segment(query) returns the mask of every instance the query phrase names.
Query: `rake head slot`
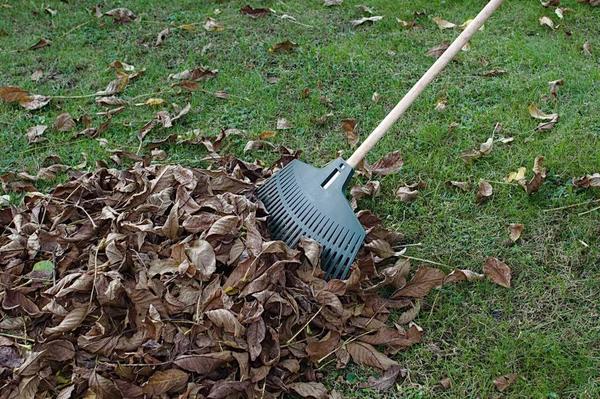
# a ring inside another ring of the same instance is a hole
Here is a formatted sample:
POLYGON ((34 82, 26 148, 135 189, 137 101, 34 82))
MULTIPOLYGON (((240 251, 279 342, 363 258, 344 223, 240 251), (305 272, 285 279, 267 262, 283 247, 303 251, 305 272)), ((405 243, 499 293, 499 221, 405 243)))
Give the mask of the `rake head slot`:
POLYGON ((349 205, 344 193, 354 171, 342 158, 338 158, 322 169, 315 168, 298 160, 294 160, 260 187, 257 192, 260 199, 269 213, 268 225, 272 238, 284 241, 293 248, 302 236, 311 238, 322 244, 321 265, 326 274, 325 279, 337 278, 345 279, 366 234, 362 226, 349 205))

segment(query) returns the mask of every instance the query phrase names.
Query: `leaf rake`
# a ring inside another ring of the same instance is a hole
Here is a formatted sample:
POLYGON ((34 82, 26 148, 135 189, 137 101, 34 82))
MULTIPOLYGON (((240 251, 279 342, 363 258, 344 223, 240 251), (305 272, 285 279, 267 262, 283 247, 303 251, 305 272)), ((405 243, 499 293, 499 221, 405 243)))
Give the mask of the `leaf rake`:
POLYGON ((257 193, 269 214, 268 225, 272 238, 284 241, 293 248, 303 236, 311 238, 322 244, 321 265, 327 279, 345 279, 366 235, 366 233, 347 201, 344 193, 358 164, 431 82, 466 44, 472 36, 501 4, 504 0, 491 0, 384 119, 347 161, 338 158, 320 170, 297 160, 293 161, 259 187, 257 193))

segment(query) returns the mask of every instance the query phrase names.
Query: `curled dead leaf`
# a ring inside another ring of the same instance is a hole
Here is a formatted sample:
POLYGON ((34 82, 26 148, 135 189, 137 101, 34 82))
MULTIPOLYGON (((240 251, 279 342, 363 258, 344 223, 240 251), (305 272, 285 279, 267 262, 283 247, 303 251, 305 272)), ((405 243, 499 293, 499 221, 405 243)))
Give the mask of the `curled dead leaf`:
POLYGON ((49 46, 53 43, 52 42, 42 37, 40 40, 33 45, 28 48, 31 50, 39 49, 41 48, 49 46))
POLYGON ((359 135, 356 131, 357 122, 356 119, 342 119, 342 128, 346 136, 351 147, 355 147, 359 140, 360 140, 359 135))
POLYGON ((509 227, 511 241, 515 242, 520 238, 521 232, 522 232, 524 228, 524 224, 510 224, 509 227))
POLYGON ((481 180, 479 184, 479 188, 476 194, 476 198, 478 202, 482 202, 490 198, 493 193, 493 189, 491 185, 487 182, 483 180, 481 180))
POLYGON ((293 51, 294 48, 298 47, 298 44, 289 40, 285 40, 285 41, 274 44, 269 50, 270 52, 277 53, 289 52, 293 51))
POLYGON ((438 17, 432 17, 432 19, 440 29, 450 29, 456 27, 457 25, 448 21, 442 19, 438 17))
POLYGON ((442 42, 431 48, 426 51, 425 55, 430 57, 439 58, 447 49, 450 46, 451 42, 449 41, 442 41, 442 42))
POLYGON ((366 22, 375 22, 380 20, 383 19, 383 16, 374 16, 372 17, 364 17, 358 20, 354 20, 350 21, 350 26, 355 27, 362 24, 366 22))
POLYGON ((113 16, 113 23, 127 24, 131 22, 136 20, 137 18, 134 13, 130 10, 126 8, 117 8, 110 10, 103 15, 113 16))
POLYGON ((506 288, 510 288, 511 280, 511 269, 507 265, 496 258, 490 257, 484 262, 483 269, 485 275, 490 282, 494 283, 506 288))
POLYGON ((254 8, 249 5, 247 5, 239 9, 240 13, 254 19, 261 18, 267 16, 273 12, 271 9, 267 8, 254 8))
POLYGON ((493 382, 493 383, 498 390, 498 391, 502 392, 504 391, 513 384, 516 380, 517 374, 513 373, 496 378, 493 382))

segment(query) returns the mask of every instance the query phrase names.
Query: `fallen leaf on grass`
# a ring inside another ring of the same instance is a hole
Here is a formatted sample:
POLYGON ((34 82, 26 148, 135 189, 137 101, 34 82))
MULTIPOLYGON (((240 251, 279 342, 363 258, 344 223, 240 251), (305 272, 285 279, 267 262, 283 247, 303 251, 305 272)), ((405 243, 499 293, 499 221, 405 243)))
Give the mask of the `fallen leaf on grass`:
POLYGON ((490 282, 494 283, 506 288, 510 288, 511 280, 511 269, 507 265, 496 258, 490 256, 485 262, 483 266, 483 271, 487 278, 490 282))
POLYGON ((210 80, 218 75, 218 70, 212 70, 206 69, 202 67, 200 67, 190 70, 186 70, 177 74, 169 75, 169 79, 186 80, 194 81, 205 80, 210 80))
POLYGON ((43 76, 43 74, 42 70, 38 68, 32 74, 30 78, 31 80, 36 82, 40 80, 43 76))
POLYGON ((439 385, 445 390, 447 390, 451 388, 451 380, 449 377, 445 377, 441 379, 439 385))
POLYGON ((125 8, 117 8, 110 10, 103 15, 113 16, 113 23, 127 24, 137 19, 135 15, 130 9, 125 8))
POLYGON ((21 98, 18 103, 23 107, 29 110, 37 110, 45 106, 51 101, 51 97, 47 96, 37 95, 32 95, 32 96, 21 98))
POLYGON ((162 45, 169 33, 169 29, 167 28, 166 28, 160 32, 159 33, 157 37, 156 44, 157 47, 162 45))
POLYGON ((39 49, 44 47, 49 46, 53 43, 52 42, 42 37, 40 40, 33 45, 28 48, 31 50, 39 49))
POLYGON ((586 41, 583 45, 583 50, 585 55, 589 57, 592 57, 591 50, 592 47, 590 42, 588 41, 586 41))
POLYGON ((109 96, 111 97, 98 97, 94 100, 98 105, 109 106, 120 106, 128 104, 128 102, 124 100, 118 98, 114 96, 109 96))
POLYGON ((29 92, 18 87, 12 86, 4 86, 0 88, 0 97, 4 103, 19 101, 23 99, 28 97, 29 92))
POLYGON ((420 27, 414 20, 409 22, 407 21, 401 20, 400 18, 396 18, 397 23, 398 23, 403 27, 409 29, 407 28, 411 28, 420 27))
POLYGON ((449 41, 442 41, 442 42, 435 46, 427 50, 428 51, 424 54, 427 56, 438 58, 444 53, 451 44, 451 42, 449 41))
POLYGON ((564 85, 564 80, 562 79, 558 80, 548 82, 549 85, 549 89, 551 93, 554 97, 555 99, 557 98, 557 94, 558 86, 560 86, 564 85))
POLYGON ((507 182, 524 180, 526 175, 526 168, 524 167, 520 167, 517 172, 511 172, 504 180, 507 182))
POLYGON ((537 119, 549 120, 540 124, 535 128, 540 131, 546 131, 551 130, 558 121, 559 117, 557 113, 550 114, 546 114, 540 110, 533 104, 531 104, 528 109, 531 116, 537 119))
POLYGON ((277 121, 277 127, 276 125, 277 130, 284 130, 292 128, 290 123, 287 119, 283 118, 279 118, 277 121))
POLYGON ((446 276, 443 281, 444 284, 448 283, 452 283, 460 281, 468 281, 470 282, 483 280, 485 276, 484 274, 480 274, 467 269, 454 269, 451 273, 446 276))
POLYGON ((63 131, 68 131, 72 130, 76 126, 75 122, 71 116, 68 112, 64 112, 57 116, 56 120, 53 122, 52 127, 54 130, 63 131))
POLYGON ((396 150, 398 151, 391 152, 387 154, 382 158, 376 162, 371 166, 371 170, 372 174, 380 176, 385 176, 397 172, 401 169, 403 165, 403 161, 400 150, 396 150))
POLYGON ((317 120, 311 119, 311 122, 319 126, 321 126, 325 124, 329 119, 331 117, 335 114, 332 113, 328 113, 328 114, 322 116, 317 120))
POLYGON ((275 145, 269 142, 262 140, 258 140, 252 141, 248 141, 243 151, 245 154, 247 151, 254 150, 261 150, 265 148, 271 148, 269 149, 275 148, 275 145))
POLYGON ((442 19, 438 17, 432 17, 432 19, 440 29, 450 29, 456 27, 457 25, 448 21, 442 19))
POLYGON ((541 0, 540 1, 541 5, 546 8, 551 6, 555 7, 559 5, 560 4, 560 0, 550 0, 545 2, 541 0))
POLYGON ((166 104, 166 100, 165 100, 161 98, 149 98, 144 102, 135 104, 136 106, 149 105, 151 106, 160 105, 166 104))
POLYGON ((130 72, 135 70, 135 66, 122 62, 118 60, 115 60, 109 64, 109 68, 110 67, 117 69, 122 69, 122 70, 130 72))
POLYGON ((373 10, 370 8, 364 5, 357 5, 354 7, 364 12, 369 14, 373 14, 373 10))
POLYGON ((392 294, 391 298, 393 299, 403 297, 424 297, 434 288, 441 286, 446 275, 443 271, 425 266, 419 266, 417 271, 411 280, 407 282, 405 286, 392 294))
POLYGON ((511 241, 516 242, 520 237, 521 233, 525 227, 524 224, 510 224, 509 227, 511 241))
POLYGON ((314 382, 296 382, 289 384, 289 388, 295 392, 299 395, 304 398, 324 399, 328 399, 329 397, 326 387, 322 383, 314 382))
POLYGON ((527 183, 524 175, 522 179, 517 180, 519 185, 526 191, 527 195, 537 192, 541 187, 545 180, 546 176, 547 169, 543 168, 542 165, 544 158, 543 156, 537 156, 534 161, 533 172, 534 170, 534 176, 529 183, 527 183))
POLYGON ((200 85, 196 82, 189 80, 184 80, 182 81, 171 85, 171 87, 179 87, 184 90, 188 92, 192 92, 200 90, 200 85))
POLYGON ((329 6, 338 5, 343 3, 343 0, 324 0, 324 6, 329 6))
POLYGON ((381 97, 381 96, 378 92, 374 92, 372 96, 372 101, 376 103, 378 103, 381 97))
POLYGON ((591 175, 585 175, 579 178, 573 180, 573 183, 575 187, 588 188, 600 188, 600 173, 595 173, 591 175))
POLYGON ((129 82, 129 75, 125 74, 126 73, 117 72, 117 78, 109 83, 105 90, 94 93, 99 96, 105 96, 115 94, 123 91, 127 86, 129 82))
POLYGON ((380 195, 380 182, 376 180, 372 180, 365 184, 364 186, 356 185, 351 188, 350 193, 352 198, 350 202, 352 209, 357 209, 357 201, 365 197, 372 196, 373 198, 380 195))
POLYGON ((493 138, 489 138, 484 144, 483 142, 477 150, 477 148, 468 150, 460 154, 459 157, 465 162, 469 163, 476 159, 480 158, 490 153, 493 147, 493 138))
POLYGON ((271 52, 276 53, 289 52, 293 51, 294 48, 298 47, 298 44, 289 40, 285 40, 285 41, 278 43, 274 44, 269 50, 271 52))
POLYGON ((551 28, 552 29, 554 29, 554 25, 553 21, 549 18, 545 16, 544 16, 540 18, 539 17, 539 21, 540 25, 544 26, 545 25, 551 28))
POLYGON ((392 365, 389 369, 385 371, 383 375, 379 378, 369 377, 368 381, 360 383, 358 386, 360 389, 369 388, 384 391, 392 388, 395 384, 398 377, 404 377, 407 375, 405 369, 403 369, 398 365, 392 365))
POLYGON ((561 19, 565 18, 564 17, 564 13, 569 12, 574 12, 574 9, 570 8, 571 7, 563 8, 557 7, 555 10, 555 14, 561 19))
POLYGON ((468 191, 471 189, 471 185, 469 183, 454 181, 446 181, 445 184, 448 188, 453 188, 451 187, 458 188, 464 191, 468 191))
POLYGON ((516 380, 517 374, 513 373, 496 378, 493 382, 493 383, 500 392, 504 391, 513 384, 516 380))
POLYGON ((366 22, 375 22, 380 20, 383 19, 383 16, 374 16, 372 17, 364 17, 358 20, 354 20, 350 21, 350 26, 355 27, 362 24, 366 22))
POLYGON ((207 18, 203 26, 208 31, 221 31, 225 29, 225 27, 222 23, 215 19, 211 17, 207 17, 207 18))
POLYGON ((346 136, 351 147, 355 147, 358 142, 359 142, 360 138, 358 132, 354 129, 356 129, 357 123, 356 119, 342 119, 342 128, 346 136))
POLYGON ((588 4, 590 4, 592 6, 599 6, 600 4, 600 0, 578 0, 579 3, 588 4))
POLYGON ((346 349, 356 364, 369 366, 384 370, 387 370, 393 366, 398 365, 398 363, 377 350, 371 344, 360 342, 352 342, 346 345, 346 349))
POLYGON ((436 102, 435 111, 440 112, 438 113, 443 113, 446 111, 448 103, 448 100, 446 99, 438 99, 436 102))
POLYGON ((261 18, 262 18, 272 13, 272 10, 268 8, 254 8, 249 5, 247 5, 239 9, 240 13, 254 19, 261 18))
POLYGON ((478 202, 482 202, 485 200, 489 199, 493 193, 493 189, 491 185, 487 182, 483 180, 481 180, 479 184, 479 188, 476 194, 476 198, 478 202))
POLYGON ((265 131, 259 134, 259 139, 263 140, 266 139, 274 137, 276 134, 276 132, 274 131, 265 131))
POLYGON ((29 128, 27 131, 28 143, 28 144, 37 143, 41 141, 42 141, 42 137, 41 137, 47 128, 47 125, 40 125, 29 128))
POLYGON ((405 203, 407 203, 411 202, 417 198, 418 194, 418 190, 411 190, 409 187, 405 186, 397 189, 394 193, 395 198, 400 200, 405 203))

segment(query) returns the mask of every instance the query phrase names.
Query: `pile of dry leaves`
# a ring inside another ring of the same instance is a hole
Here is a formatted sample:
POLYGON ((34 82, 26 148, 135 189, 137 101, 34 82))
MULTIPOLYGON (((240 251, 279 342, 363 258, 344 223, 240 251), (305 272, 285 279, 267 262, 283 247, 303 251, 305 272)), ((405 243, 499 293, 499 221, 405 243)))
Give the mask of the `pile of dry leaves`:
POLYGON ((265 210, 255 197, 255 187, 297 155, 286 151, 271 168, 229 157, 220 158, 216 167, 205 169, 168 165, 151 165, 146 159, 125 170, 117 170, 101 164, 93 172, 71 171, 70 180, 46 194, 30 192, 19 205, 0 209, 1 318, 0 325, 0 398, 56 397, 61 398, 185 398, 274 397, 293 392, 303 397, 326 398, 330 394, 320 381, 323 366, 343 368, 351 361, 386 371, 380 379, 363 384, 378 389, 390 388, 403 371, 389 356, 418 342, 423 331, 411 322, 418 312, 421 297, 444 282, 467 279, 459 270, 447 276, 443 271, 422 266, 408 282, 409 262, 391 248, 402 235, 383 228, 379 219, 366 210, 357 214, 368 235, 348 280, 323 281, 319 263, 320 244, 305 238, 296 250, 268 237, 265 210), (390 299, 378 295, 377 290, 385 284, 396 288, 390 299), (391 309, 401 310, 398 323, 388 322, 391 309))

